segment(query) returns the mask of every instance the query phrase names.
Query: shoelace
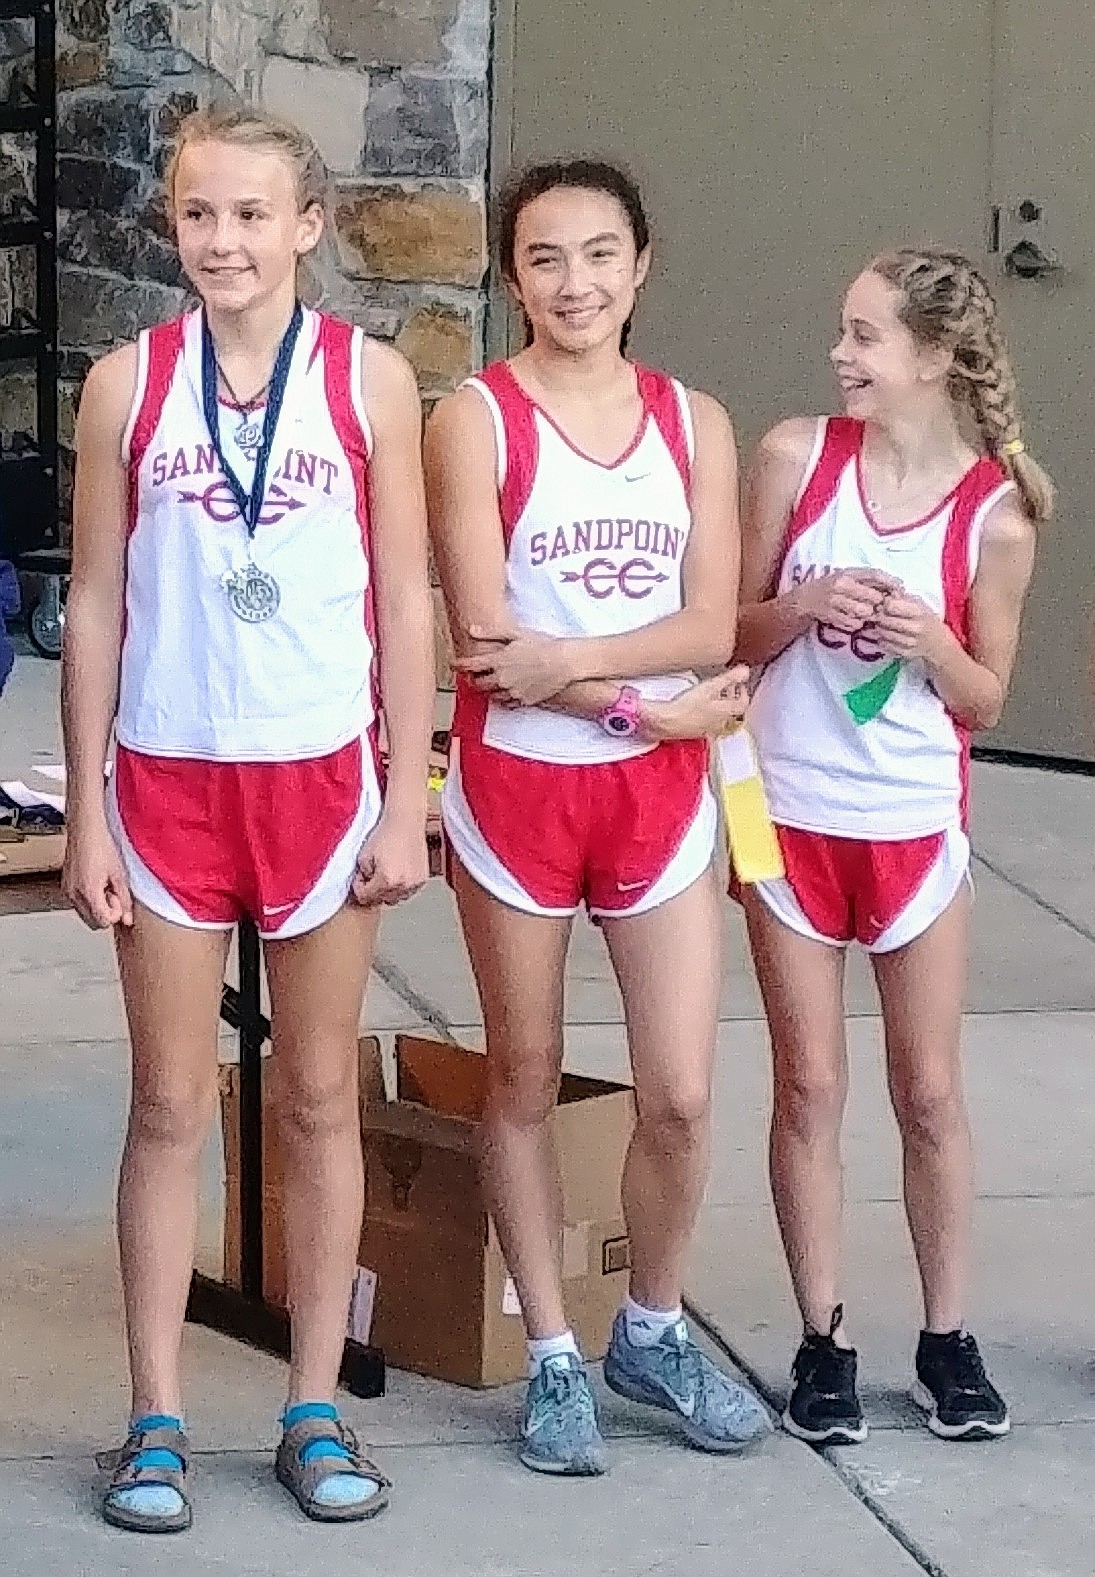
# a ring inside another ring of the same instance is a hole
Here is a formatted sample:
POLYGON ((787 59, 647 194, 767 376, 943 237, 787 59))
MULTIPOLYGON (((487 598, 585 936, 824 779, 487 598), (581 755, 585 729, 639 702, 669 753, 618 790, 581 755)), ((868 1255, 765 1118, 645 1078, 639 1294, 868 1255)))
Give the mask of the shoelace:
POLYGON ((562 1408, 574 1406, 583 1416, 590 1411, 591 1403, 588 1391, 581 1383, 582 1377, 579 1370, 546 1362, 541 1369, 545 1398, 562 1408))
POLYGON ((981 1394, 988 1383, 984 1365, 973 1338, 966 1336, 959 1339, 955 1346, 952 1372, 953 1382, 958 1390, 966 1394, 981 1394))
POLYGON ((672 1388, 688 1394, 699 1394, 702 1388, 703 1374, 702 1357, 697 1347, 685 1336, 678 1336, 672 1344, 660 1344, 658 1350, 662 1360, 663 1375, 672 1388))
POLYGON ((805 1381, 818 1395, 830 1401, 841 1397, 841 1366, 837 1355, 840 1351, 830 1338, 814 1337, 810 1338, 796 1357, 793 1367, 793 1374, 796 1381, 805 1381))

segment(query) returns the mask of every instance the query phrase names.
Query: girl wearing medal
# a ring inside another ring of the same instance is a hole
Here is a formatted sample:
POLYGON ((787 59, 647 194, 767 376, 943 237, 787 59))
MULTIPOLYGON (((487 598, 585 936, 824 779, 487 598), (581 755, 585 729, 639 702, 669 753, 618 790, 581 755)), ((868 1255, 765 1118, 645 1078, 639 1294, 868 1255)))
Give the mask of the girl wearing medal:
POLYGON ((846 948, 856 942, 871 954, 884 1022, 890 1092, 903 1143, 905 1208, 919 1267, 924 1309, 912 1393, 934 1434, 947 1439, 989 1439, 1008 1432, 1009 1414, 965 1325, 972 1189, 970 1136, 962 1085, 960 1042, 970 919, 968 808, 970 734, 996 724, 1007 694, 1035 552, 1036 526, 1052 513, 1053 487, 1023 444, 1007 348, 990 288, 964 256, 908 249, 878 258, 850 285, 833 360, 847 415, 782 423, 763 440, 749 486, 738 657, 764 669, 748 715, 787 875, 744 891, 751 943, 769 1020, 775 1062, 770 1180, 804 1330, 784 1421, 790 1432, 815 1444, 858 1443, 868 1432, 856 1390, 857 1357, 845 1333, 839 1291, 842 1121, 848 1078, 843 999, 846 948))
POLYGON ((201 306, 105 356, 91 371, 79 415, 72 574, 63 681, 69 829, 64 888, 89 926, 114 929, 132 1044, 132 1098, 117 1202, 132 1385, 130 1428, 102 1506, 108 1522, 153 1533, 191 1524, 178 1354, 194 1249, 199 1158, 215 1107, 219 994, 233 925, 249 915, 265 938, 283 1163, 292 1355, 277 1474, 311 1518, 354 1521, 382 1509, 388 1488, 333 1407, 364 1196, 356 1086, 357 1025, 380 912, 414 892, 426 878, 425 803, 434 685, 417 385, 402 357, 298 300, 297 270, 323 231, 325 172, 312 143, 292 126, 247 108, 204 111, 184 122, 166 181, 180 255, 201 306), (391 765, 383 782, 377 741, 381 707, 391 765), (118 748, 105 799, 102 774, 112 731, 118 748))
POLYGON ((564 1295, 561 1185, 549 1127, 562 1063, 564 966, 575 913, 582 902, 602 926, 625 1005, 638 1115, 621 1187, 632 1255, 630 1294, 615 1323, 603 1376, 616 1392, 670 1413, 689 1442, 709 1452, 737 1452, 768 1432, 765 1409, 696 1347, 681 1309, 683 1262, 707 1178, 710 1086, 720 975, 720 915, 713 861, 718 816, 708 782, 708 740, 744 711, 744 670, 725 672, 734 637, 738 560, 736 464, 730 421, 719 403, 625 357, 628 328, 650 261, 648 225, 636 187, 615 167, 582 161, 533 168, 513 184, 501 209, 501 268, 528 321, 528 346, 510 361, 496 363, 439 406, 428 431, 427 473, 437 558, 460 651, 455 757, 442 802, 451 878, 483 1008, 489 1085, 483 1127, 485 1186, 527 1325, 529 1372, 520 1457, 533 1471, 577 1476, 602 1473, 606 1460, 584 1362, 568 1324, 564 1295), (691 669, 724 670, 697 686, 691 669))

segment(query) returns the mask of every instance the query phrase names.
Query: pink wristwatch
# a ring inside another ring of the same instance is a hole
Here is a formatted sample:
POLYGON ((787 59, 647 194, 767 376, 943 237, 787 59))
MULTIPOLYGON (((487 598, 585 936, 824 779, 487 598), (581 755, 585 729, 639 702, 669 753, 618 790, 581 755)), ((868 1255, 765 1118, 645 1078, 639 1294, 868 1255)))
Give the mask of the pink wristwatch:
POLYGON ((604 731, 615 737, 629 737, 637 732, 641 719, 641 695, 633 686, 624 686, 615 700, 602 711, 597 720, 604 731))

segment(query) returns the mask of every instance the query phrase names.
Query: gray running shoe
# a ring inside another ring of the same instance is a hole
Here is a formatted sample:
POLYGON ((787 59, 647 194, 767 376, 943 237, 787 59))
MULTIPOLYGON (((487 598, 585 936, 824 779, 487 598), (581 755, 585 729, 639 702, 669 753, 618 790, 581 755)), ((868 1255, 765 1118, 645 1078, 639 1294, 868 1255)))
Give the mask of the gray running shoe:
POLYGON ((668 1329, 654 1347, 640 1347, 629 1341, 623 1311, 615 1319, 610 1347, 604 1363, 604 1381, 614 1392, 631 1400, 673 1412, 689 1442, 708 1452, 738 1452, 756 1443, 773 1431, 770 1416, 757 1398, 714 1365, 693 1342, 684 1319, 668 1329))
POLYGON ((592 1476, 603 1474, 606 1468, 604 1444, 599 1432, 594 1401, 584 1364, 576 1354, 569 1353, 547 1358, 529 1384, 522 1427, 521 1462, 534 1471, 559 1475, 592 1476))

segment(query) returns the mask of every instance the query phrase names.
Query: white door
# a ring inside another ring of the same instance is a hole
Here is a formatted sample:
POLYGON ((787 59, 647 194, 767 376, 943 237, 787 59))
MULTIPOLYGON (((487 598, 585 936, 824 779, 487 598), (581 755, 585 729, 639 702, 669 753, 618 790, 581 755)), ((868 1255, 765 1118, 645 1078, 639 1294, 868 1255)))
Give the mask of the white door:
POLYGON ((1030 446, 1054 476, 1060 490, 1059 516, 1044 532, 1012 700, 992 742, 1024 751, 1091 759, 1095 754, 1090 655, 1095 592, 1095 93, 1091 85, 1095 53, 1095 7, 1080 0, 997 0, 994 133, 992 141, 992 198, 999 210, 999 244, 993 259, 995 281, 1012 344, 1030 446))
POLYGON ((1047 530, 1012 702, 992 745, 1071 756, 1092 756, 1086 662, 1095 552, 1089 501, 1095 496, 1095 131, 1095 102, 1087 83, 1095 56, 1095 6, 1083 0, 853 0, 765 0, 675 0, 498 0, 499 78, 496 165, 575 153, 601 153, 629 165, 641 180, 653 222, 657 262, 640 311, 635 350, 728 402, 746 449, 765 427, 786 413, 835 408, 828 358, 844 284, 875 251, 892 244, 933 242, 966 251, 999 285, 1024 395, 1031 443, 1059 478, 1062 494, 1060 522, 1047 530), (1003 257, 1027 233, 1060 256, 1063 272, 1024 281, 1004 274, 1003 257), (1045 213, 1032 227, 1018 218, 1025 198, 1045 213), (991 215, 1001 208, 997 252, 991 215))

